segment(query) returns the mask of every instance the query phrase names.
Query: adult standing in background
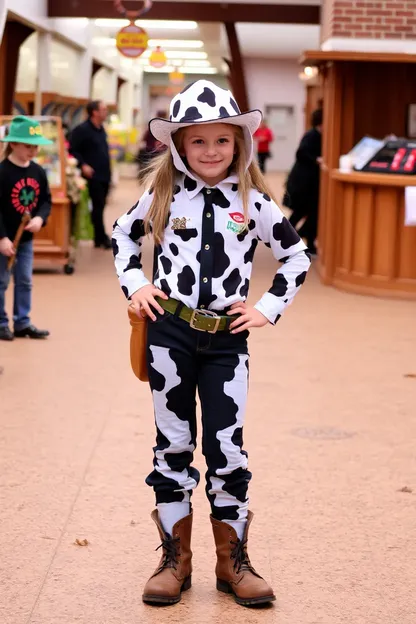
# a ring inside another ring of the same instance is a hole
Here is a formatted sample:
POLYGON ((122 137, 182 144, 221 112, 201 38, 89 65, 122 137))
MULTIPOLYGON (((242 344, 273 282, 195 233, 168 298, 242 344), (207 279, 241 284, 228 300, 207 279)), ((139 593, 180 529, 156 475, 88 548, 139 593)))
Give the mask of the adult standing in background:
POLYGON ((306 216, 306 221, 299 232, 301 236, 306 238, 308 247, 310 253, 316 254, 315 240, 317 235, 318 219, 320 172, 322 145, 322 133, 323 113, 322 109, 317 109, 312 114, 311 122, 312 128, 303 136, 296 153, 296 161, 288 177, 286 187, 289 200, 288 207, 292 208, 292 214, 289 220, 294 227, 306 216))
POLYGON ((275 139, 271 130, 268 126, 266 120, 263 119, 261 124, 257 131, 253 135, 257 143, 257 153, 258 161, 260 169, 263 174, 265 173, 265 164, 267 159, 271 157, 270 148, 270 143, 275 139))
POLYGON ((103 101, 97 100, 88 103, 87 107, 88 119, 73 130, 71 134, 70 149, 71 154, 76 158, 83 175, 87 179, 89 192, 92 203, 92 221, 94 228, 94 239, 95 247, 107 249, 111 249, 111 240, 105 231, 103 215, 111 181, 111 170, 109 149, 106 132, 103 125, 107 118, 108 112, 107 107, 103 101))

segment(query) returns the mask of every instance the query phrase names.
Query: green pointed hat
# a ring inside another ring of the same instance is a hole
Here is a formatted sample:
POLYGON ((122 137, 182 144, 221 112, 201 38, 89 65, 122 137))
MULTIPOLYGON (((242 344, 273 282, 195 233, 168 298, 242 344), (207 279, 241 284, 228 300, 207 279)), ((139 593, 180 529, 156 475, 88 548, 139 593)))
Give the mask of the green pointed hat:
POLYGON ((54 142, 45 138, 42 133, 42 129, 39 122, 26 116, 16 116, 10 124, 9 134, 0 140, 1 142, 16 143, 22 143, 32 145, 49 145, 54 142))

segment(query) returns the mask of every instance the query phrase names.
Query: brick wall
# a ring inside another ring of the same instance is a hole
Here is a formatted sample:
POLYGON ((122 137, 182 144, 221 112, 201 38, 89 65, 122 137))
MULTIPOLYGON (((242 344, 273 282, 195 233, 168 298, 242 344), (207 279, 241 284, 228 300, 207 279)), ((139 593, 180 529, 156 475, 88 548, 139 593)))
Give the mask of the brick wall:
POLYGON ((322 16, 322 27, 321 40, 323 41, 331 37, 368 38, 377 39, 416 39, 416 0, 324 0, 322 16))

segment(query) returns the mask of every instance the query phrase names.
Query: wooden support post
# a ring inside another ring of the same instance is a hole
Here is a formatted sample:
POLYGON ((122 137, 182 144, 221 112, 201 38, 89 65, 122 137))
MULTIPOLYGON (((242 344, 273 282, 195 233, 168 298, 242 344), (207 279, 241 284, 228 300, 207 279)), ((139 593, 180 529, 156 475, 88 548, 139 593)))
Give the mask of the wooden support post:
POLYGON ((0 114, 12 114, 19 56, 19 50, 21 45, 26 39, 30 35, 34 32, 33 29, 19 22, 8 20, 6 22, 0 47, 0 114))
POLYGON ((235 24, 227 22, 225 24, 232 60, 230 70, 230 81, 232 85, 233 93, 242 112, 245 112, 249 110, 249 105, 244 72, 244 67, 237 34, 235 24))

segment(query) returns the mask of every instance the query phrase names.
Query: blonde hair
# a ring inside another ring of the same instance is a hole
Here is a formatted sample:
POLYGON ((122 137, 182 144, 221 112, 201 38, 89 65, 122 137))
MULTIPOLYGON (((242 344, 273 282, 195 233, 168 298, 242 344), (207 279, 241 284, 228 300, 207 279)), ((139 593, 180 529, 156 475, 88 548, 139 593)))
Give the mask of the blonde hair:
MULTIPOLYGON (((145 230, 148 235, 151 231, 156 245, 160 244, 163 240, 171 205, 177 171, 174 165, 171 151, 169 147, 164 153, 154 158, 149 166, 145 169, 143 179, 145 187, 152 189, 153 199, 145 220, 145 230)), ((256 189, 260 192, 266 194, 276 201, 259 168, 257 162, 253 161, 246 170, 247 154, 243 131, 241 127, 232 125, 235 135, 236 155, 233 162, 232 167, 238 177, 238 192, 243 205, 245 220, 245 228, 248 228, 249 197, 251 189, 256 189)), ((180 129, 172 136, 176 149, 180 152, 183 145, 184 129, 180 129)))

